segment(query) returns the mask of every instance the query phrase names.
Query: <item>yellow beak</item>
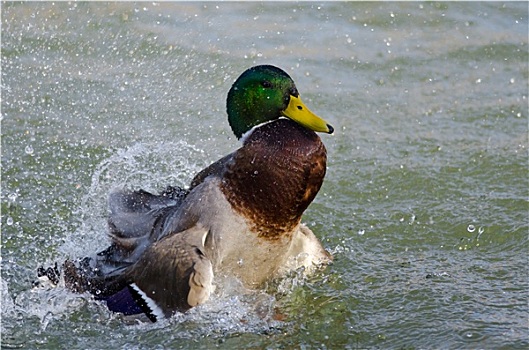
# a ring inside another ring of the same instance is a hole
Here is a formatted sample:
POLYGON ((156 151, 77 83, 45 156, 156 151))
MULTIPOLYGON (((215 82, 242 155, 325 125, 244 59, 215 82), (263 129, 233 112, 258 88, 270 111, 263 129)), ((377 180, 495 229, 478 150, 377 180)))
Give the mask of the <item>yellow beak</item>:
POLYGON ((307 108, 300 98, 290 95, 290 100, 289 104, 286 109, 282 112, 284 116, 289 118, 307 128, 314 131, 319 132, 324 132, 330 134, 332 134, 334 131, 333 127, 324 120, 316 115, 307 108))

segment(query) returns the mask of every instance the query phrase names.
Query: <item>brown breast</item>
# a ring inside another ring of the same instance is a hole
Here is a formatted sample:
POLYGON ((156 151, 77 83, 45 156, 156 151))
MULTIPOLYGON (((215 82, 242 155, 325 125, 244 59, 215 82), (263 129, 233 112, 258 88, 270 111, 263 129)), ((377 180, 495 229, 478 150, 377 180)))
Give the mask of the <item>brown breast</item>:
POLYGON ((241 148, 234 153, 233 160, 226 166, 221 189, 233 208, 247 219, 259 236, 273 240, 291 232, 300 221, 302 214, 314 198, 321 187, 326 170, 326 149, 317 134, 288 119, 279 119, 258 128, 252 133, 241 148))

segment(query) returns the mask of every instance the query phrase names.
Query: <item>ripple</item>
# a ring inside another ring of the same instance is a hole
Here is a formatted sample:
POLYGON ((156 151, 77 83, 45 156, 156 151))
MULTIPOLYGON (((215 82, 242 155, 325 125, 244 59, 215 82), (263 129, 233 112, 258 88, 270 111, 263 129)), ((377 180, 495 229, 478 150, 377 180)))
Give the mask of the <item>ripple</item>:
POLYGON ((483 330, 472 328, 468 329, 466 329, 458 331, 457 333, 460 339, 465 342, 468 343, 481 342, 486 339, 486 335, 483 332, 483 330))

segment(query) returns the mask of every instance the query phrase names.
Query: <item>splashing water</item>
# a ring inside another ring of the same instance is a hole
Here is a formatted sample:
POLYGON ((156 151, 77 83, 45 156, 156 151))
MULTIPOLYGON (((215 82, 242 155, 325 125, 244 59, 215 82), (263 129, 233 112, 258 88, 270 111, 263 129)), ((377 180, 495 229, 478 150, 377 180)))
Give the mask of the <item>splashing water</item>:
MULTIPOLYGON (((40 328, 43 332, 53 323, 80 313, 99 322, 125 321, 141 328, 176 326, 185 328, 179 335, 191 339, 197 335, 214 334, 221 335, 245 332, 266 333, 281 326, 283 323, 274 319, 274 296, 261 292, 248 291, 237 281, 219 277, 222 281, 209 302, 184 314, 177 313, 170 320, 166 320, 159 325, 143 324, 139 321, 111 313, 102 302, 95 301, 90 295, 73 293, 65 289, 63 279, 56 288, 41 287, 23 291, 12 300, 9 296, 7 283, 2 280, 3 316, 16 319, 28 315, 37 319, 40 324, 40 328)), ((201 149, 181 141, 176 143, 146 144, 138 143, 126 149, 117 150, 114 154, 100 162, 93 174, 89 189, 82 199, 80 207, 75 211, 79 219, 79 227, 67 237, 59 248, 62 258, 79 258, 106 248, 110 242, 106 239, 107 196, 114 188, 123 187, 157 192, 170 185, 185 187, 196 173, 208 163, 201 149)))
POLYGON ((207 164, 203 151, 183 141, 178 142, 151 144, 138 143, 126 149, 121 149, 100 163, 92 176, 91 184, 86 194, 82 198, 80 207, 74 212, 81 222, 78 229, 70 235, 59 249, 65 256, 74 257, 80 257, 88 251, 93 251, 104 248, 109 242, 104 238, 107 231, 107 200, 109 193, 118 188, 143 189, 150 192, 157 193, 163 190, 168 186, 175 186, 186 187, 196 173, 207 164))

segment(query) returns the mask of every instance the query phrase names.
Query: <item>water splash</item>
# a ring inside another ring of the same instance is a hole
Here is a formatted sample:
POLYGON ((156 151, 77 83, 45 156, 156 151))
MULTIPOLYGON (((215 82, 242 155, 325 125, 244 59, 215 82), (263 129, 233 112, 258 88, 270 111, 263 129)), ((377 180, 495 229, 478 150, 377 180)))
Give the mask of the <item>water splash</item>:
POLYGON ((143 189, 155 193, 162 191, 168 186, 175 186, 186 187, 196 173, 208 164, 204 151, 183 141, 151 144, 147 143, 138 143, 126 149, 120 149, 99 164, 92 175, 91 182, 86 194, 82 197, 80 207, 74 212, 79 222, 78 228, 65 239, 65 243, 59 249, 62 254, 69 257, 77 257, 96 250, 105 248, 108 243, 106 237, 107 229, 107 200, 109 193, 118 188, 143 189))
MULTIPOLYGON (((198 336, 236 334, 243 332, 268 333, 282 325, 274 316, 275 297, 261 291, 250 291, 241 286, 239 282, 215 277, 219 288, 208 302, 183 314, 177 313, 170 319, 156 325, 139 323, 108 311, 103 304, 94 300, 92 296, 74 294, 65 289, 63 280, 57 288, 36 288, 20 293, 14 301, 15 309, 9 317, 15 317, 19 312, 39 320, 41 329, 45 329, 55 322, 61 322, 89 308, 91 316, 104 323, 114 319, 128 322, 140 328, 165 327, 183 327, 185 331, 179 332, 179 336, 193 338, 198 336)), ((173 143, 151 144, 139 143, 125 149, 119 149, 114 154, 100 162, 92 176, 90 185, 76 212, 79 222, 77 229, 69 235, 58 249, 64 257, 78 258, 105 248, 109 243, 106 238, 107 228, 107 196, 116 187, 126 187, 132 189, 142 188, 148 191, 158 192, 169 185, 185 187, 197 172, 209 163, 203 150, 181 141, 173 143)))
POLYGON ((4 318, 6 314, 7 315, 13 314, 12 313, 14 309, 14 304, 13 300, 9 294, 8 285, 8 283, 1 276, 0 278, 0 292, 2 302, 2 306, 1 310, 2 314, 2 318, 4 318))
POLYGON ((460 242, 458 246, 458 250, 463 251, 469 250, 470 249, 474 247, 479 247, 480 245, 480 239, 482 235, 485 231, 485 228, 482 226, 477 227, 476 225, 472 224, 468 224, 466 228, 467 232, 472 234, 476 232, 476 228, 477 229, 477 233, 474 237, 462 238, 461 237, 460 242))
POLYGON ((481 236, 485 230, 481 225, 478 230, 478 235, 476 236, 476 240, 479 240, 481 236))

